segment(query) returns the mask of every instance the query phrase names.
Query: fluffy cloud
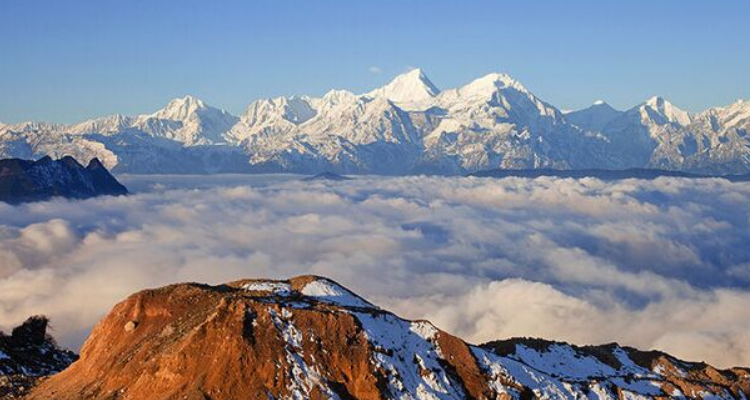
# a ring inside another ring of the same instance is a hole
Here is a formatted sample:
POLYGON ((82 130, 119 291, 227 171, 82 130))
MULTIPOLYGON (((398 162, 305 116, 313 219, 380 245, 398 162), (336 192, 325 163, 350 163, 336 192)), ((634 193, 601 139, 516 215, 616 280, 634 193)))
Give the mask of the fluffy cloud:
POLYGON ((139 193, 125 198, 100 198, 83 201, 55 201, 17 206, 0 205, 0 328, 7 328, 36 312, 52 316, 55 333, 63 343, 77 348, 95 321, 126 295, 140 289, 181 281, 223 282, 244 277, 283 278, 308 272, 332 277, 382 306, 410 318, 424 318, 475 343, 512 336, 538 336, 583 344, 615 341, 643 348, 657 348, 688 359, 705 360, 721 366, 750 365, 750 204, 750 185, 716 180, 665 179, 608 183, 596 180, 439 178, 363 178, 342 182, 302 182, 292 176, 223 176, 219 177, 125 177, 125 184, 139 193))

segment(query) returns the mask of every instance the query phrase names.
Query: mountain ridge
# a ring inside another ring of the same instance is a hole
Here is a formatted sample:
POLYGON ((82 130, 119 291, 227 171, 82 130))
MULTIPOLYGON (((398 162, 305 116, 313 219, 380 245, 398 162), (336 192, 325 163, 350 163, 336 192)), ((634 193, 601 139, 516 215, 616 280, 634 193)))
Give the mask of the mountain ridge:
POLYGON ((59 157, 69 154, 83 161, 97 157, 116 172, 145 173, 276 172, 317 173, 327 171, 340 173, 401 175, 420 173, 456 175, 494 168, 524 169, 537 168, 579 169, 584 168, 622 169, 627 168, 656 168, 703 174, 750 173, 750 103, 744 100, 691 115, 657 95, 626 111, 615 110, 604 103, 567 113, 536 96, 528 88, 507 74, 491 73, 456 88, 439 90, 421 69, 415 69, 398 76, 386 85, 361 95, 343 90, 331 90, 322 97, 296 96, 254 100, 239 117, 190 96, 176 99, 153 113, 134 116, 111 115, 71 125, 38 123, 0 125, 0 157, 37 158, 47 154, 59 157))
POLYGON ((86 167, 82 166, 72 156, 66 156, 58 160, 54 160, 48 155, 36 161, 17 159, 10 159, 0 160, 0 201, 12 204, 49 199, 53 197, 60 197, 82 199, 102 195, 123 195, 128 194, 128 190, 114 178, 97 158, 91 159, 86 167))
POLYGON ((614 344, 595 346, 575 346, 560 342, 521 338, 471 345, 425 321, 410 321, 383 310, 330 279, 311 275, 282 280, 246 279, 215 286, 194 283, 178 284, 137 292, 113 307, 112 311, 97 324, 82 349, 80 359, 64 371, 42 382, 31 394, 30 399, 146 398, 275 399, 531 399, 535 398, 618 399, 714 398, 744 399, 750 391, 750 368, 719 370, 705 364, 682 361, 661 352, 644 352, 614 344))

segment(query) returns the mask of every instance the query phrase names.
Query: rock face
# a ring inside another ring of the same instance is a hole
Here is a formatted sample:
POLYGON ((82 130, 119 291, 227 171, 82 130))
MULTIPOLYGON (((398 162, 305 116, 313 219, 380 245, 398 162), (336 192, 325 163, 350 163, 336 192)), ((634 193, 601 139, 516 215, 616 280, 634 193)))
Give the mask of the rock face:
POLYGON ((569 344, 520 339, 472 346, 425 321, 406 321, 373 305, 329 279, 305 275, 285 281, 245 280, 217 286, 181 284, 140 292, 120 303, 96 326, 83 347, 80 360, 66 370, 45 381, 31 393, 30 399, 483 399, 531 399, 536 398, 603 399, 712 398, 745 399, 750 390, 750 370, 739 368, 721 371, 704 364, 688 363, 658 352, 642 352, 614 345, 578 348, 569 344))
POLYGON ((127 189, 116 180, 96 158, 91 160, 87 167, 83 167, 73 157, 67 156, 59 160, 52 160, 49 156, 36 161, 13 159, 0 160, 0 201, 15 203, 43 200, 58 196, 69 198, 85 198, 103 195, 123 195, 128 193, 127 189))
POLYGON ((47 334, 48 320, 42 316, 34 316, 13 330, 10 336, 0 332, 0 398, 15 398, 23 395, 43 377, 59 372, 68 367, 77 357, 73 352, 59 348, 52 337, 47 334))
POLYGON ((141 173, 290 172, 313 174, 328 171, 344 174, 375 174, 398 175, 419 173, 464 174, 487 169, 602 169, 655 168, 706 174, 737 174, 750 173, 750 102, 741 100, 727 107, 716 107, 693 115, 680 109, 661 97, 654 97, 626 111, 618 111, 601 101, 583 110, 564 113, 506 74, 492 73, 456 88, 440 91, 422 70, 416 69, 399 76, 385 86, 360 95, 335 89, 321 97, 297 96, 260 99, 252 102, 238 118, 190 96, 176 99, 154 113, 134 116, 113 115, 70 125, 40 123, 0 124, 0 157, 37 158, 47 154, 59 157, 69 154, 84 162, 96 157, 116 172, 141 173))

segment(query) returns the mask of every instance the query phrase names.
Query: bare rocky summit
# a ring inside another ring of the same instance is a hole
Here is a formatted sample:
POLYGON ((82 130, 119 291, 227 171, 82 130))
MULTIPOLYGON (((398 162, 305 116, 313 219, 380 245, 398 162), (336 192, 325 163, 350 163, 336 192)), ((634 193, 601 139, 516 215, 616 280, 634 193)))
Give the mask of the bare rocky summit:
POLYGON ((244 280, 223 285, 179 284, 136 293, 117 305, 94 329, 83 347, 79 360, 66 370, 42 382, 28 398, 35 399, 478 399, 746 399, 750 391, 750 369, 719 370, 702 363, 689 363, 659 352, 642 352, 615 344, 583 347, 534 339, 515 339, 474 346, 423 321, 408 321, 377 307, 327 278, 303 276, 284 281, 244 280))

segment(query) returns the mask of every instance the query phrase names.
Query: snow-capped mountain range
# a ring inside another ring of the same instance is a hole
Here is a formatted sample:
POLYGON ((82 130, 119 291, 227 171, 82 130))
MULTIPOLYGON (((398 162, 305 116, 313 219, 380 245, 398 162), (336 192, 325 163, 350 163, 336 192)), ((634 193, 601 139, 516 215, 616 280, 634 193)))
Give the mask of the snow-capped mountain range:
POLYGON ((629 110, 619 111, 601 101, 583 110, 564 112, 541 99, 508 75, 492 73, 458 88, 441 90, 418 68, 397 77, 387 85, 359 95, 343 90, 332 90, 320 98, 303 96, 255 100, 239 118, 190 96, 171 101, 165 108, 148 115, 131 116, 113 115, 70 125, 31 122, 0 126, 0 157, 34 158, 72 156, 84 163, 96 157, 115 172, 144 173, 285 172, 315 173, 330 171, 344 173, 407 174, 418 173, 461 174, 487 169, 657 168, 707 174, 750 173, 750 102, 742 100, 728 106, 714 108, 695 114, 685 112, 661 97, 654 97, 629 110))

